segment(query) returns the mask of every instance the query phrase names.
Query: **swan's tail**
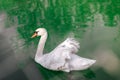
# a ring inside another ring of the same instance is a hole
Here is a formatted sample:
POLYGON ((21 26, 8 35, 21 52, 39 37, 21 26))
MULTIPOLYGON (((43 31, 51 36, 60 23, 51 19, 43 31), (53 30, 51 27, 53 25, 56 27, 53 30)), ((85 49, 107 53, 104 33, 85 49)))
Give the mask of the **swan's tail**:
POLYGON ((83 70, 87 69, 93 65, 96 61, 97 60, 87 60, 82 62, 80 63, 79 61, 79 66, 78 64, 76 69, 75 67, 71 70, 83 70))
POLYGON ((85 69, 86 69, 92 66, 96 61, 97 60, 90 60, 84 64, 83 65, 85 69))

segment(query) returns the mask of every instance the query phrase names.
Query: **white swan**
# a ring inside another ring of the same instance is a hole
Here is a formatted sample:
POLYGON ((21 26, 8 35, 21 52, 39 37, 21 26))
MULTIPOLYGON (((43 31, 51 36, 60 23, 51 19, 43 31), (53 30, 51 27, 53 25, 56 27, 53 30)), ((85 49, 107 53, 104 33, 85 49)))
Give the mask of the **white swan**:
POLYGON ((43 56, 43 51, 44 47, 47 37, 48 33, 47 35, 47 32, 45 28, 38 28, 35 32, 31 38, 33 38, 37 36, 41 36, 41 38, 38 45, 37 51, 35 57, 35 61, 40 64, 44 67, 48 69, 53 70, 60 71, 69 72, 73 70, 83 70, 88 68, 97 61, 95 60, 94 60, 83 58, 75 54, 75 52, 76 54, 80 46, 79 47, 79 43, 72 38, 68 38, 63 42, 60 44, 52 51, 48 54, 44 54, 43 56))

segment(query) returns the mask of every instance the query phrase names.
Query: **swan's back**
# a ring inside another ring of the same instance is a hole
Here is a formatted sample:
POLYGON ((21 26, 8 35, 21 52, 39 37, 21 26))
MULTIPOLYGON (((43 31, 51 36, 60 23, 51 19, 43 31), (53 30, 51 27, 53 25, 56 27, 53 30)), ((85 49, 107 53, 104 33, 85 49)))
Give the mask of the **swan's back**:
POLYGON ((69 59, 72 57, 69 55, 74 54, 77 52, 78 52, 78 50, 80 47, 79 43, 74 39, 72 38, 67 38, 67 39, 57 46, 54 50, 47 54, 43 55, 39 61, 37 62, 43 65, 45 67, 49 68, 53 70, 54 68, 56 70, 58 66, 64 65, 65 61, 65 59, 69 59), (54 63, 54 67, 53 65, 54 63))
POLYGON ((86 69, 91 66, 91 65, 95 63, 95 60, 87 59, 88 58, 83 58, 75 54, 76 53, 77 53, 80 47, 79 43, 80 44, 81 43, 77 42, 74 38, 67 38, 67 39, 57 46, 54 50, 49 53, 44 55, 40 58, 39 57, 38 63, 42 65, 43 66, 48 69, 60 71, 59 70, 59 68, 61 68, 60 70, 63 71, 68 72, 72 70, 82 70, 86 69))

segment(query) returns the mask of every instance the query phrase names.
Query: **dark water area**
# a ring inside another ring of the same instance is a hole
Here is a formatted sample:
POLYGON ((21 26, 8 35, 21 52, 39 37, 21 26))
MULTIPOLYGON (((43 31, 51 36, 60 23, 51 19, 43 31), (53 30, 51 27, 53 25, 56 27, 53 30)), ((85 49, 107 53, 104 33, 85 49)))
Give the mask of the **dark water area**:
POLYGON ((120 0, 0 0, 0 80, 120 80, 119 73, 120 75, 120 48, 119 50, 120 42, 120 0), (36 52, 38 42, 40 37, 35 38, 31 40, 31 36, 35 30, 40 27, 43 27, 47 29, 49 35, 46 44, 44 51, 45 53, 49 52, 54 49, 57 45, 63 41, 68 37, 73 37, 77 39, 80 43, 81 48, 80 49, 78 53, 79 56, 94 59, 98 61, 89 69, 81 71, 75 71, 68 73, 48 70, 44 68, 38 64, 34 61, 34 57, 36 52))

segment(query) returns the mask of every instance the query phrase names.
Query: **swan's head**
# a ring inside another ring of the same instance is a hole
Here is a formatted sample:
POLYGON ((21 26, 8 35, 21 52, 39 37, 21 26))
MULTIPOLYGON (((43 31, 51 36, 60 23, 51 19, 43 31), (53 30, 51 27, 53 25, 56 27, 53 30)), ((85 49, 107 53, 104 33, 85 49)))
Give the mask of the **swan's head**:
POLYGON ((31 38, 33 38, 37 36, 42 36, 46 34, 47 34, 47 32, 45 28, 38 28, 38 30, 37 28, 31 38))

